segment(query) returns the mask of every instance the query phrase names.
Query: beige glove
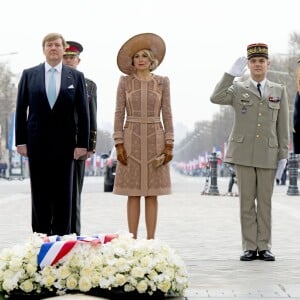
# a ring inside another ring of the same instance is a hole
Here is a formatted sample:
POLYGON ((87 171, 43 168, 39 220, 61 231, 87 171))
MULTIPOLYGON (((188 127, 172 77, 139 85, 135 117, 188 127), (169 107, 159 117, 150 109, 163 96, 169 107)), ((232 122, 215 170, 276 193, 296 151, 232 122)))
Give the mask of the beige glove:
POLYGON ((127 154, 123 143, 122 143, 115 145, 117 154, 117 160, 124 165, 127 165, 127 154))
POLYGON ((163 163, 164 165, 171 161, 173 157, 173 145, 171 144, 167 144, 166 143, 165 148, 162 153, 163 154, 165 154, 165 158, 163 163))

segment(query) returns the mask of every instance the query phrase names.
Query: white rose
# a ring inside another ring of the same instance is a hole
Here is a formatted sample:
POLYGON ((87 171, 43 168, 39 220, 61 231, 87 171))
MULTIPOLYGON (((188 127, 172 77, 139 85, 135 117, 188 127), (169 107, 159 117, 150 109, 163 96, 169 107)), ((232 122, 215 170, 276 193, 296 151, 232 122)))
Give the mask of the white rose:
POLYGON ((65 279, 71 275, 71 273, 70 269, 66 266, 61 266, 63 267, 60 267, 58 271, 58 275, 61 279, 65 279))
POLYGON ((79 289, 80 291, 85 292, 89 291, 92 287, 92 286, 91 282, 89 278, 85 276, 84 276, 79 279, 79 289))
POLYGON ((66 285, 67 289, 73 290, 77 287, 78 281, 78 276, 74 275, 72 275, 68 277, 66 281, 66 285))
POLYGON ((50 274, 48 275, 47 275, 43 277, 42 278, 42 284, 46 287, 51 287, 55 281, 55 278, 50 274))
POLYGON ((90 278, 93 285, 94 286, 98 285, 99 282, 101 277, 101 273, 100 273, 96 271, 95 271, 91 274, 90 278))
POLYGON ((13 271, 17 271, 22 268, 22 259, 18 257, 13 257, 10 262, 10 269, 13 271))
POLYGON ((122 286, 124 285, 126 281, 126 277, 122 274, 116 274, 115 279, 115 285, 113 286, 122 286))
POLYGON ((148 286, 146 281, 144 280, 142 280, 138 282, 136 286, 137 291, 140 293, 145 293, 147 289, 148 286))
POLYGON ((153 259, 153 258, 149 256, 145 256, 141 258, 140 262, 142 267, 148 267, 151 263, 153 259))
POLYGON ((33 291, 33 285, 32 281, 28 279, 28 280, 25 281, 21 283, 20 287, 22 291, 23 290, 25 293, 29 293, 33 291))
POLYGON ((34 275, 34 274, 37 270, 35 265, 33 265, 30 263, 26 265, 26 271, 29 275, 30 276, 34 275))
POLYGON ((117 271, 115 267, 111 266, 107 266, 103 268, 102 271, 102 275, 103 277, 107 277, 107 278, 114 275, 116 272, 117 271))
POLYGON ((162 292, 167 293, 171 286, 171 284, 169 280, 165 279, 163 280, 160 282, 159 282, 157 286, 162 292))
POLYGON ((133 276, 135 278, 143 278, 145 273, 145 269, 140 267, 134 267, 131 271, 131 276, 133 276))

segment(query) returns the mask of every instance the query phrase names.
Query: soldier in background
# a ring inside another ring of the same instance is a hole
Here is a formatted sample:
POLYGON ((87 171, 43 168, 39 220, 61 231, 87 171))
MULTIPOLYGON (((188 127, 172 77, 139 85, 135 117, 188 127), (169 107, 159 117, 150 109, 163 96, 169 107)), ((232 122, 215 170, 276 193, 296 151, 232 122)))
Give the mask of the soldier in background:
MULTIPOLYGON (((92 154, 95 153, 97 133, 97 86, 92 80, 85 78, 89 104, 90 124, 89 143, 87 155, 82 157, 75 161, 74 170, 73 183, 72 206, 71 232, 80 235, 81 231, 81 195, 83 186, 85 171, 85 163, 87 158, 91 157, 92 154)), ((76 69, 81 60, 79 56, 83 49, 82 45, 77 42, 71 41, 67 41, 68 46, 65 50, 63 57, 63 63, 67 65, 76 69)))

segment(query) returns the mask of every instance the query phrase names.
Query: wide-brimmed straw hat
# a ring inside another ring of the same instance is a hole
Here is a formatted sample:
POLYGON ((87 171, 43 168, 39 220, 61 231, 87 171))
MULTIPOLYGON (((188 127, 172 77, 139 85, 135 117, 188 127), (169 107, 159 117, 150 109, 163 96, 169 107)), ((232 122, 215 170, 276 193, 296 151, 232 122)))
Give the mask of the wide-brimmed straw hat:
POLYGON ((133 56, 139 51, 143 49, 150 49, 153 53, 158 62, 157 67, 161 63, 165 55, 166 49, 165 43, 163 39, 159 36, 153 33, 143 33, 134 36, 125 42, 120 49, 117 56, 117 64, 120 70, 124 73, 129 75, 133 73, 135 69, 132 63, 133 61, 133 56))

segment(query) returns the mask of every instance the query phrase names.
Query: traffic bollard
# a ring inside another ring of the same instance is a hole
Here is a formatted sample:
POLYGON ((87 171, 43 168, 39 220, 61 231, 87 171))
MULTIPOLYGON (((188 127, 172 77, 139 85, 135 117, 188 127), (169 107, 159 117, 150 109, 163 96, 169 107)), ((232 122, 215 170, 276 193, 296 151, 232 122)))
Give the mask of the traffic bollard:
POLYGON ((219 195, 219 192, 217 184, 217 164, 218 160, 214 151, 213 153, 211 153, 210 161, 211 173, 211 181, 208 193, 210 195, 219 195))
POLYGON ((299 192, 297 184, 298 174, 298 158, 296 154, 292 153, 290 153, 290 156, 288 162, 289 183, 289 184, 287 192, 287 195, 299 195, 299 192))

